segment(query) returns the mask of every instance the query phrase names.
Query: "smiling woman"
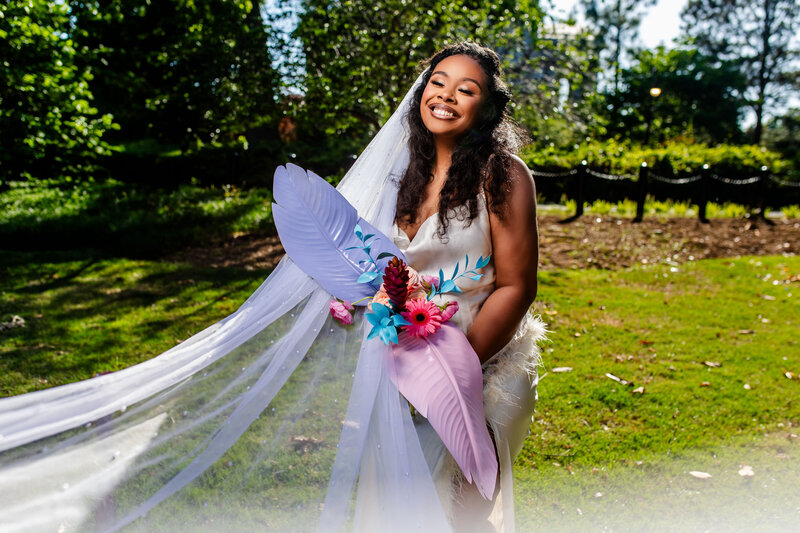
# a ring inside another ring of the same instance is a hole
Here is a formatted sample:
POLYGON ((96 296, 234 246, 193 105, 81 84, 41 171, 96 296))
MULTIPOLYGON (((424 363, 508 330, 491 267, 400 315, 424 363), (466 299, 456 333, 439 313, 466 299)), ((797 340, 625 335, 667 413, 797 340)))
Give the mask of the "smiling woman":
MULTIPOLYGON (((509 94, 500 77, 499 57, 491 50, 465 42, 438 52, 389 120, 343 178, 337 192, 329 187, 312 195, 309 174, 293 166, 295 188, 282 185, 275 213, 300 211, 287 208, 294 198, 308 215, 297 221, 318 229, 331 220, 346 222, 348 235, 360 230, 360 218, 391 244, 420 275, 433 277, 442 269, 465 280, 443 301, 442 275, 424 308, 395 309, 416 315, 419 328, 436 317, 452 323, 442 327, 451 368, 475 368, 477 401, 457 393, 457 372, 443 372, 441 349, 419 359, 414 384, 438 410, 411 409, 400 385, 395 351, 367 333, 363 308, 354 311, 353 324, 343 325, 331 318, 330 291, 287 256, 236 312, 147 362, 86 381, 0 400, 0 513, 3 531, 82 530, 107 531, 234 531, 485 532, 511 532, 514 528, 512 465, 531 424, 542 323, 527 314, 535 295, 538 251, 534 183, 525 165, 512 155, 519 137, 505 115, 509 94), (470 426, 437 425, 435 412, 478 421, 470 426), (347 216, 327 217, 339 194, 347 205, 347 216), (481 465, 482 493, 470 478, 472 464, 481 465), (460 456, 477 457, 462 470, 444 441, 460 456)), ((335 267, 320 259, 310 264, 325 273, 335 267)))
POLYGON ((431 58, 406 112, 410 133, 408 144, 411 159, 399 182, 393 239, 412 267, 424 276, 436 276, 439 268, 452 269, 466 255, 492 257, 481 279, 465 282, 462 293, 454 296, 459 309, 452 321, 462 329, 484 367, 484 407, 500 461, 499 490, 492 498, 483 498, 474 484, 466 481, 423 419, 415 423, 445 511, 455 531, 513 531, 513 497, 511 483, 511 465, 527 432, 535 399, 536 340, 543 328, 540 322, 524 319, 537 289, 538 240, 534 183, 526 166, 512 154, 520 146, 522 135, 506 115, 510 94, 502 79, 499 56, 491 50, 473 43, 461 43, 445 48, 431 58))

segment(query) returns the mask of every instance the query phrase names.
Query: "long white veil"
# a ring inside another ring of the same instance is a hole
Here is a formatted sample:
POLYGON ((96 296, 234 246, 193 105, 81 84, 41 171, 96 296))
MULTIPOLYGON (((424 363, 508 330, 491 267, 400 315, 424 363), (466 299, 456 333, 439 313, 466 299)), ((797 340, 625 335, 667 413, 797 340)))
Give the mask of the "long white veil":
MULTIPOLYGON (((343 531, 445 531, 449 529, 406 404, 388 378, 386 348, 377 338, 366 342, 360 311, 353 326, 341 326, 328 316, 328 294, 286 257, 238 311, 152 360, 115 373, 64 386, 0 400, 0 532, 45 531, 343 531)), ((391 228, 396 197, 395 180, 409 163, 404 115, 419 78, 399 107, 342 180, 339 189, 363 217, 387 234, 391 228)))

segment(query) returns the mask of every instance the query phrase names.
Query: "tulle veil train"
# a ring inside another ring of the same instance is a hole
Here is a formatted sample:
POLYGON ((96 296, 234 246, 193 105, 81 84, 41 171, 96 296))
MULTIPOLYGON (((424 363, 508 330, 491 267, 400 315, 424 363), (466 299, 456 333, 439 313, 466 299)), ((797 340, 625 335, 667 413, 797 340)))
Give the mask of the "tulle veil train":
MULTIPOLYGON (((449 531, 405 401, 387 377, 384 354, 388 348, 376 339, 367 341, 359 312, 353 326, 344 327, 330 319, 328 309, 329 295, 286 257, 238 311, 150 361, 118 372, 59 387, 0 400, 0 532, 45 531, 346 531, 449 531)), ((397 178, 409 161, 403 114, 419 78, 395 112, 353 165, 338 188, 365 219, 387 234, 393 222, 397 178)))

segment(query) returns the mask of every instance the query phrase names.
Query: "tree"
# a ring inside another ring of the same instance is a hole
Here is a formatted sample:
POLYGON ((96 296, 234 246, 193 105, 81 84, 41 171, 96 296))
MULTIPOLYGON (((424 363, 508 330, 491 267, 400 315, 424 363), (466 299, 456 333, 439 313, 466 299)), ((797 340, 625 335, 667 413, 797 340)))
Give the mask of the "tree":
POLYGON ((76 39, 93 52, 85 59, 95 75, 92 85, 100 109, 114 113, 122 127, 118 140, 126 141, 152 137, 161 142, 187 150, 210 143, 230 142, 263 124, 277 123, 278 111, 276 96, 279 79, 272 67, 267 43, 268 31, 261 17, 258 3, 245 0, 181 0, 166 2, 153 2, 148 0, 69 1, 76 39))
POLYGON ((597 86, 600 63, 592 33, 584 27, 577 25, 574 19, 563 20, 546 14, 541 22, 533 61, 521 69, 513 69, 532 79, 533 83, 515 79, 514 88, 520 105, 516 106, 516 118, 529 129, 534 144, 540 148, 570 146, 580 143, 588 136, 604 135, 606 131, 602 118, 597 112, 599 97, 597 86))
POLYGON ((602 58, 604 70, 612 72, 613 86, 613 92, 618 92, 620 85, 620 78, 622 67, 622 61, 628 50, 638 37, 638 31, 645 9, 655 4, 656 0, 580 0, 587 21, 591 26, 595 36, 594 42, 598 55, 602 58))
POLYGON ((698 50, 680 49, 667 50, 659 46, 655 51, 643 50, 635 56, 633 65, 621 71, 621 88, 616 94, 608 96, 610 102, 620 111, 619 127, 610 129, 611 133, 646 139, 652 127, 656 137, 667 138, 686 136, 702 142, 741 142, 742 132, 738 124, 745 104, 739 96, 745 85, 745 81, 735 64, 728 62, 714 62, 698 50), (660 89, 660 94, 653 96, 650 91, 654 88, 660 89))
POLYGON ((684 25, 683 30, 693 44, 709 56, 737 62, 747 81, 743 96, 755 113, 756 122, 753 132, 754 143, 761 143, 765 117, 786 99, 786 89, 798 86, 798 60, 800 56, 800 41, 797 36, 800 19, 800 0, 689 0, 682 14, 684 25))
POLYGON ((503 59, 510 84, 517 97, 517 110, 539 101, 536 89, 538 68, 545 58, 539 33, 541 14, 537 1, 504 0, 496 3, 483 0, 461 0, 454 2, 423 0, 412 2, 405 0, 306 0, 301 3, 295 35, 305 61, 299 67, 305 74, 295 90, 302 94, 295 112, 299 127, 299 137, 311 146, 310 158, 316 157, 322 147, 340 161, 361 149, 395 108, 420 71, 419 63, 448 42, 467 40, 480 42, 497 50, 503 59))
POLYGON ((89 88, 92 73, 77 62, 80 49, 68 34, 69 11, 63 4, 38 0, 12 0, 0 4, 0 59, 4 74, 0 81, 0 180, 27 180, 32 177, 56 179, 84 178, 93 174, 97 158, 109 150, 101 140, 103 133, 113 126, 111 115, 99 113, 93 105, 93 95, 89 88))
POLYGON ((778 152, 787 160, 792 162, 796 173, 800 171, 800 108, 789 109, 784 115, 774 117, 766 122, 763 136, 764 144, 771 150, 778 152))

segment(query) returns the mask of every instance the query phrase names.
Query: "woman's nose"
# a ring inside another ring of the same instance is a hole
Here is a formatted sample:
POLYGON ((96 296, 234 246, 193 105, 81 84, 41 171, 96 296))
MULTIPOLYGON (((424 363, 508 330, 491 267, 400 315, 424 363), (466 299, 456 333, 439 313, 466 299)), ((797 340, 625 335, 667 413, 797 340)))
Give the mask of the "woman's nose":
POLYGON ((439 93, 438 97, 446 102, 453 102, 454 100, 453 94, 449 91, 447 90, 443 90, 439 93))

